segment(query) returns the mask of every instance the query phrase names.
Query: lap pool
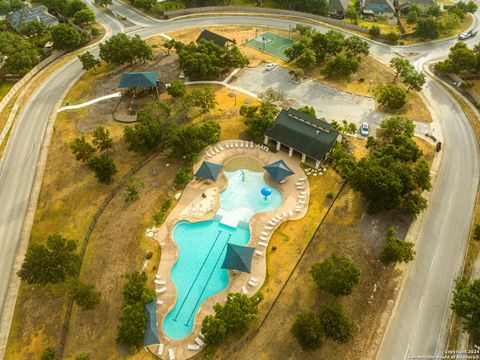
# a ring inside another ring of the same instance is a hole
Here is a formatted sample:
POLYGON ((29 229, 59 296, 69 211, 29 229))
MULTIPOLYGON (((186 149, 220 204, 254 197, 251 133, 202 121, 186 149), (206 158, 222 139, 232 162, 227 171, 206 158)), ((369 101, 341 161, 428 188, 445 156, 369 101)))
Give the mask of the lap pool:
POLYGON ((254 214, 258 212, 275 210, 280 206, 283 200, 280 192, 272 188, 272 193, 268 202, 262 201, 261 189, 268 186, 264 181, 262 172, 253 172, 242 169, 231 172, 223 172, 228 179, 228 186, 220 195, 220 207, 213 220, 192 223, 185 221, 178 222, 173 229, 172 235, 179 250, 179 256, 171 272, 172 279, 175 285, 177 293, 177 300, 173 309, 168 313, 163 322, 163 330, 168 338, 177 339, 185 337, 192 331, 195 315, 200 305, 208 298, 226 288, 229 281, 228 271, 221 268, 226 252, 227 244, 246 245, 250 238, 250 234, 248 222, 254 214))

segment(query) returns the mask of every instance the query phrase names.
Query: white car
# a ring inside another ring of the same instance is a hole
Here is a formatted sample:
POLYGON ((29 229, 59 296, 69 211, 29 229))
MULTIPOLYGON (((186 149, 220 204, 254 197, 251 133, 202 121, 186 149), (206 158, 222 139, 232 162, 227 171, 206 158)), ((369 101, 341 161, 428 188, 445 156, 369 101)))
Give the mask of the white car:
POLYGON ((365 137, 369 135, 369 127, 368 123, 364 122, 362 122, 360 128, 360 134, 365 137))
POLYGON ((276 63, 268 63, 266 66, 266 70, 269 71, 273 70, 277 65, 276 63))

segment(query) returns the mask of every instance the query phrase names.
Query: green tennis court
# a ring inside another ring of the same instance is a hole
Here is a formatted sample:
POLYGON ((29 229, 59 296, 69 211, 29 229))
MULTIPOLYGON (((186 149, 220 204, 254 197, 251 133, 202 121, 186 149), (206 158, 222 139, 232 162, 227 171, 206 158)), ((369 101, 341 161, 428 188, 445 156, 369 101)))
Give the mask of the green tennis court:
POLYGON ((293 40, 268 32, 263 33, 257 36, 257 37, 246 42, 245 45, 258 50, 264 52, 281 59, 285 61, 289 60, 284 51, 292 45, 293 40))

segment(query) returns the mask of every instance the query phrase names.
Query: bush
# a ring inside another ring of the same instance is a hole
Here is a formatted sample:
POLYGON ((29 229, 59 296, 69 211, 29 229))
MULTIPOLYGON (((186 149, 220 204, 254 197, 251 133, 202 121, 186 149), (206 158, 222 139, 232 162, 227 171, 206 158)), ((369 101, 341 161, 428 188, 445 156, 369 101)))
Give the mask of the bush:
POLYGON ((379 37, 381 33, 381 30, 379 26, 373 25, 369 30, 369 35, 373 38, 379 37))
POLYGON ((479 241, 480 241, 480 224, 478 223, 474 225, 473 238, 474 240, 479 241))
POLYGON ((175 97, 183 97, 186 93, 186 86, 184 81, 180 79, 176 79, 171 82, 171 83, 169 87, 167 88, 167 92, 170 96, 175 97))
POLYGON ((353 331, 353 325, 348 320, 345 314, 341 305, 334 302, 330 302, 325 305, 321 308, 319 317, 322 328, 326 336, 332 339, 337 342, 341 343, 345 343, 352 337, 353 331))
POLYGON ((95 289, 95 284, 85 283, 76 280, 72 288, 72 295, 75 302, 78 306, 84 310, 90 310, 94 308, 100 301, 101 293, 95 289))
POLYGON ((100 31, 96 28, 92 28, 90 31, 91 35, 94 37, 96 37, 100 35, 100 31))
POLYGON ((310 270, 310 273, 319 288, 336 296, 343 295, 348 295, 352 293, 353 286, 359 282, 360 274, 360 269, 353 261, 345 257, 338 257, 331 255, 320 263, 313 264, 310 270))
POLYGON ((330 200, 331 200, 335 197, 334 196, 333 192, 327 192, 326 194, 326 198, 330 200))
POLYGON ((414 244, 410 242, 405 241, 395 236, 397 231, 391 226, 387 231, 385 238, 386 240, 386 244, 379 257, 382 262, 387 265, 393 262, 404 262, 406 263, 412 261, 414 258, 415 253, 414 248, 414 244))
POLYGON ((303 350, 314 350, 318 348, 322 345, 324 335, 321 324, 317 315, 311 312, 300 312, 297 316, 295 321, 291 327, 290 330, 293 335, 297 340, 303 350))
POLYGON ((164 221, 166 217, 167 212, 171 205, 171 199, 167 197, 168 198, 165 198, 160 209, 154 216, 154 222, 156 226, 160 226, 164 221))
POLYGON ((392 31, 392 32, 387 33, 385 37, 386 41, 390 44, 395 45, 397 44, 400 37, 399 37, 398 33, 392 31))
POLYGON ((406 101, 406 92, 403 88, 398 85, 394 84, 386 84, 386 85, 378 87, 375 91, 377 98, 378 102, 383 105, 391 109, 400 109, 405 105, 406 101))
POLYGON ((192 170, 191 166, 184 166, 178 170, 175 176, 175 180, 174 181, 175 185, 177 188, 181 188, 185 186, 190 180, 192 177, 192 170))
POLYGON ((40 359, 43 360, 55 360, 56 356, 56 354, 55 350, 51 347, 47 347, 42 351, 40 359))

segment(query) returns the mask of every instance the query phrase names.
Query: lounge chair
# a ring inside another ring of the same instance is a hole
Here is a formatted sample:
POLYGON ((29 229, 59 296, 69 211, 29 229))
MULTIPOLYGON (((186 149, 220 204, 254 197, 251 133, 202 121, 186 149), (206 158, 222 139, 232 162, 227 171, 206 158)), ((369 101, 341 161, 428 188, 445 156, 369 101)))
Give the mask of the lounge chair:
POLYGON ((277 224, 273 221, 271 220, 267 223, 273 226, 277 224))
POLYGON ((174 350, 175 349, 171 348, 168 351, 169 355, 169 359, 172 360, 176 359, 175 358, 175 355, 174 350))
POLYGON ((195 338, 195 343, 199 345, 200 346, 204 346, 204 341, 198 337, 195 338))
POLYGON ((161 275, 160 274, 156 274, 155 277, 157 279, 161 279, 161 275))
POLYGON ((263 256, 264 254, 264 252, 260 250, 255 250, 255 254, 259 256, 263 256))
POLYGON ((164 344, 160 344, 157 352, 157 355, 161 356, 163 354, 164 348, 164 344))
POLYGON ((256 282, 260 281, 258 279, 254 277, 250 277, 250 280, 256 282))
POLYGON ((166 281, 165 280, 161 280, 157 279, 153 281, 155 282, 154 283, 157 285, 165 285, 166 283, 166 281))
POLYGON ((305 199, 305 195, 298 195, 298 199, 305 199))
POLYGON ((288 216, 287 212, 282 212, 282 217, 284 218, 288 216))
POLYGON ((229 149, 230 147, 229 143, 226 143, 226 148, 229 149))
POLYGON ((282 179, 279 183, 281 184, 285 184, 286 183, 286 179, 282 179))
POLYGON ((300 201, 299 199, 298 204, 300 204, 304 205, 305 203, 305 201, 301 200, 300 201))
POLYGON ((269 242, 267 241, 269 240, 268 237, 262 236, 261 236, 260 235, 259 239, 265 241, 269 242))
POLYGON ((163 301, 161 300, 157 300, 157 305, 163 305, 163 301))
POLYGON ((160 294, 166 291, 168 289, 165 287, 163 287, 159 289, 156 289, 156 293, 159 294, 160 294))
POLYGON ((299 213, 303 210, 301 208, 297 208, 296 207, 295 212, 299 213))
POLYGON ((296 182, 296 186, 304 186, 304 182, 296 182))
POLYGON ((238 142, 235 142, 235 147, 238 148, 239 146, 238 142))
POLYGON ((289 216, 293 216, 294 214, 292 210, 291 209, 288 213, 289 216))
POLYGON ((275 228, 273 226, 267 225, 266 224, 265 229, 269 230, 273 230, 275 228))
POLYGON ((241 289, 242 293, 245 295, 247 295, 249 293, 246 287, 244 285, 241 289))
POLYGON ((269 152, 269 148, 267 146, 265 151, 268 152, 269 152))
POLYGON ((187 346, 188 350, 190 350, 195 351, 200 350, 200 346, 196 344, 190 344, 187 346))
POLYGON ((307 178, 303 177, 298 180, 304 182, 306 179, 307 178))
POLYGON ((268 247, 268 243, 266 242, 258 241, 258 245, 266 247, 268 247))
POLYGON ((249 280, 247 284, 253 287, 256 287, 257 285, 257 283, 251 280, 249 280))
POLYGON ((264 231, 263 232, 262 230, 261 235, 266 236, 270 235, 269 234, 268 232, 264 231))
POLYGON ((218 145, 218 148, 222 151, 224 151, 224 148, 220 145, 218 145))
POLYGON ((205 340, 205 338, 204 334, 200 332, 199 334, 199 338, 203 340, 205 340))
POLYGON ((306 195, 306 191, 301 191, 300 194, 302 195, 306 195))

